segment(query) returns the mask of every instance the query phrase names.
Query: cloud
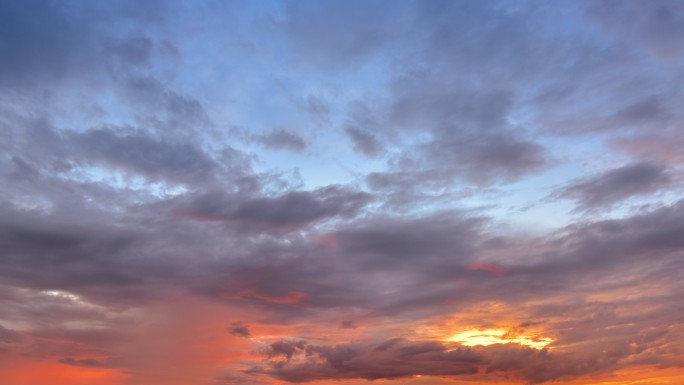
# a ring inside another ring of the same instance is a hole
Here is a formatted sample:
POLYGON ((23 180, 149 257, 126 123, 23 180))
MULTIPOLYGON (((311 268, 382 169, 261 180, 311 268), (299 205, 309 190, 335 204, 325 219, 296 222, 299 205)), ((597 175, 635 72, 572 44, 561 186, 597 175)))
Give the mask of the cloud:
POLYGON ((374 112, 377 116, 384 117, 383 123, 401 135, 411 136, 420 133, 420 138, 406 144, 392 161, 387 171, 376 172, 368 176, 372 187, 397 185, 399 191, 411 191, 421 187, 428 191, 439 191, 458 184, 470 184, 483 187, 514 182, 548 166, 552 162, 544 146, 534 141, 523 125, 511 124, 510 115, 514 113, 515 92, 496 86, 469 89, 463 86, 461 80, 449 70, 431 68, 430 70, 408 71, 396 75, 391 84, 384 109, 378 108, 374 112))
POLYGON ((262 145, 270 149, 279 149, 288 150, 296 152, 302 152, 307 148, 307 144, 302 137, 295 133, 280 129, 279 130, 275 130, 263 135, 257 136, 256 139, 262 145))
POLYGON ((358 327, 354 321, 350 320, 345 320, 340 323, 340 328, 347 329, 354 329, 358 327))
POLYGON ((251 333, 247 325, 246 325, 242 323, 235 323, 228 329, 229 333, 233 335, 242 337, 247 338, 251 337, 251 333))
POLYGON ((578 202, 578 209, 587 210, 608 208, 631 197, 650 194, 670 186, 672 181, 664 166, 659 164, 648 162, 636 162, 614 169, 606 171, 601 174, 576 181, 560 189, 554 195, 561 198, 572 199, 578 202))
POLYGON ((569 237, 574 241, 570 243, 579 247, 578 252, 585 254, 586 259, 594 257, 599 250, 604 249, 606 258, 637 258, 638 262, 642 256, 650 253, 676 251, 684 246, 684 241, 680 240, 676 235, 684 226, 678 222, 684 217, 684 201, 680 200, 671 205, 662 207, 652 211, 643 213, 621 220, 606 220, 572 227, 573 231, 569 237))
POLYGON ((125 269, 113 268, 113 257, 123 252, 140 238, 129 231, 101 223, 90 225, 76 221, 3 208, 3 219, 0 223, 3 235, 0 240, 6 255, 2 262, 6 279, 41 289, 86 287, 92 285, 113 285, 139 282, 140 276, 126 272, 125 269), (36 269, 36 266, 50 267, 47 269, 36 269))
POLYGON ((81 359, 76 359, 69 357, 60 359, 59 360, 60 363, 69 365, 86 367, 91 368, 98 368, 107 367, 106 363, 96 359, 91 358, 81 359))
POLYGON ((268 358, 280 357, 280 356, 284 357, 289 362, 296 353, 303 351, 306 346, 306 341, 296 341, 280 340, 271 344, 266 352, 268 358))
POLYGON ((113 5, 29 0, 0 4, 0 236, 0 350, 3 379, 11 385, 62 382, 173 384, 389 380, 422 383, 465 381, 540 383, 565 380, 598 383, 635 369, 681 372, 684 204, 676 187, 682 164, 680 65, 681 6, 669 1, 567 3, 551 6, 541 2, 302 2, 223 6, 215 3, 121 2, 113 5), (464 347, 447 340, 459 331, 496 329, 554 341, 542 352, 512 344, 464 347), (537 223, 555 212, 557 201, 535 199, 552 185, 561 186, 552 197, 574 201, 585 216, 554 220, 558 228, 537 223), (571 180, 562 171, 625 155, 625 166, 571 180), (635 197, 645 204, 621 218, 606 210, 635 197), (272 150, 282 150, 279 164, 268 164, 272 150), (525 214, 517 209, 526 200, 535 201, 525 214))
POLYGON ((330 346, 309 344, 304 341, 278 341, 270 345, 263 353, 268 357, 267 365, 252 368, 249 372, 267 374, 278 379, 294 383, 334 379, 394 379, 419 375, 471 380, 477 375, 496 381, 515 379, 533 384, 572 378, 618 365, 619 360, 637 353, 629 350, 615 350, 610 346, 606 346, 606 354, 601 357, 585 357, 561 352, 557 353, 524 347, 513 343, 471 347, 467 347, 435 341, 413 341, 399 338, 378 342, 360 341, 330 346), (278 359, 281 355, 285 360, 278 359))
POLYGON ((355 127, 347 127, 345 131, 347 135, 352 142, 355 150, 369 157, 377 157, 382 151, 382 146, 378 140, 371 134, 355 127))
POLYGON ((660 361, 666 365, 677 365, 676 351, 670 351, 667 333, 662 322, 671 323, 676 322, 671 314, 666 316, 668 306, 644 313, 626 310, 638 305, 626 301, 616 306, 597 303, 559 305, 563 309, 553 309, 548 306, 539 309, 538 319, 551 323, 547 332, 555 333, 558 340, 551 345, 551 349, 534 349, 514 343, 501 343, 468 347, 453 343, 436 340, 416 341, 398 338, 376 341, 364 340, 328 345, 310 343, 303 340, 278 340, 261 351, 268 360, 251 368, 248 373, 267 374, 278 379, 294 383, 321 380, 362 379, 392 379, 417 376, 447 377, 453 380, 519 381, 534 384, 588 378, 593 374, 611 372, 639 362, 645 365, 651 358, 650 349, 662 349, 669 352, 660 361), (585 314, 575 321, 557 317, 559 311, 585 314), (647 326, 649 319, 656 323, 647 326))
POLYGON ((486 221, 482 218, 473 218, 465 217, 458 213, 445 212, 435 215, 408 219, 379 217, 374 220, 366 220, 361 224, 338 230, 334 235, 339 247, 353 255, 357 256, 370 255, 375 257, 366 261, 375 261, 383 265, 393 260, 397 261, 419 257, 424 261, 428 260, 432 257, 466 257, 470 252, 479 234, 479 227, 486 221))
POLYGON ((468 349, 447 350, 446 346, 433 342, 413 342, 400 339, 395 339, 377 343, 361 342, 331 346, 310 345, 303 341, 278 341, 270 345, 266 353, 268 359, 282 355, 286 357, 285 361, 269 361, 267 368, 255 368, 250 371, 256 373, 265 373, 276 378, 290 382, 305 382, 319 380, 364 378, 369 380, 401 378, 421 374, 445 376, 476 373, 482 360, 478 355, 468 349), (293 361, 300 354, 304 360, 293 361))
POLYGON ((0 29, 0 53, 5 59, 0 66, 0 83, 12 88, 33 87, 71 83, 78 80, 93 84, 101 84, 103 79, 107 77, 109 70, 108 66, 115 59, 109 53, 119 58, 119 63, 125 67, 136 66, 149 62, 150 41, 145 38, 124 39, 120 44, 108 45, 113 39, 111 27, 119 20, 125 20, 133 25, 149 24, 158 24, 169 7, 154 1, 143 7, 133 6, 133 2, 125 1, 110 7, 93 4, 67 9, 62 4, 49 0, 32 0, 19 3, 5 3, 0 6, 2 21, 0 29))
POLYGON ((3 344, 11 344, 17 342, 21 340, 21 336, 19 332, 4 327, 4 326, 0 325, 0 343, 3 344))
POLYGON ((137 174, 142 175, 151 180, 161 177, 169 181, 178 182, 193 182, 197 181, 206 182, 213 177, 214 171, 218 166, 212 158, 194 145, 189 143, 176 143, 161 139, 154 138, 142 132, 133 130, 127 133, 125 129, 116 131, 109 129, 94 129, 81 133, 74 133, 66 135, 76 148, 73 154, 82 154, 84 161, 103 165, 108 168, 118 168, 137 174))
POLYGON ((378 137, 378 134, 385 131, 379 123, 379 115, 377 109, 365 102, 359 101, 350 103, 346 125, 344 129, 345 133, 353 145, 354 150, 368 157, 378 157, 385 152, 385 146, 378 137))
POLYGON ((667 62, 675 62, 681 59, 681 47, 675 38, 684 33, 684 29, 679 21, 684 16, 684 8, 677 1, 659 0, 646 3, 635 1, 628 1, 621 4, 616 9, 610 1, 601 1, 589 3, 587 9, 587 14, 616 39, 621 40, 626 40, 631 43, 637 42, 644 45, 652 55, 667 62))
POLYGON ((279 196, 271 197, 234 198, 220 193, 200 195, 191 201, 186 212, 190 217, 197 219, 228 221, 264 229, 285 230, 303 227, 314 222, 339 216, 346 217, 352 216, 370 201, 370 195, 365 193, 351 190, 336 186, 330 186, 312 191, 291 191, 279 196))
POLYGON ((453 138, 449 137, 439 138, 425 146, 424 152, 428 160, 434 164, 447 164, 456 165, 447 174, 452 173, 473 182, 481 184, 489 184, 495 182, 510 182, 539 169, 548 164, 545 158, 543 147, 531 141, 521 140, 516 139, 512 134, 483 135, 458 137, 453 138))
POLYGON ((677 129, 656 134, 639 134, 614 138, 610 142, 611 147, 637 159, 648 159, 654 162, 660 163, 671 166, 676 166, 684 163, 684 156, 679 149, 684 142, 684 138, 679 134, 677 129))

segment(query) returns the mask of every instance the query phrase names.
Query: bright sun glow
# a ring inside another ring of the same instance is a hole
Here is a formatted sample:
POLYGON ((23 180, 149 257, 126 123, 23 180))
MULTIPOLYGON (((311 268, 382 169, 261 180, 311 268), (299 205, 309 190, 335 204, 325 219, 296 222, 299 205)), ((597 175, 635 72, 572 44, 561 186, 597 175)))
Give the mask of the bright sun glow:
POLYGON ((505 329, 488 329, 482 330, 476 329, 472 329, 452 335, 447 341, 458 342, 466 346, 475 346, 480 345, 485 346, 495 344, 515 343, 537 349, 542 349, 553 341, 550 337, 532 336, 521 334, 517 334, 505 329))
POLYGON ((74 294, 68 292, 55 290, 50 290, 46 291, 42 291, 41 294, 47 295, 51 297, 54 297, 66 299, 77 302, 81 300, 82 299, 78 296, 74 294))

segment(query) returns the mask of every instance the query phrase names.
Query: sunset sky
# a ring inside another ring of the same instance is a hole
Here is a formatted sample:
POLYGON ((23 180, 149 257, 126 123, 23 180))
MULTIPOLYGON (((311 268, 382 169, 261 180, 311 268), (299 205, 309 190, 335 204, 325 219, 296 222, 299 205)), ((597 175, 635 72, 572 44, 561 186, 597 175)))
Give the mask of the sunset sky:
POLYGON ((435 1, 370 0, 304 1, 0 0, 0 385, 14 385, 504 385, 531 384, 684 385, 684 0, 435 1))

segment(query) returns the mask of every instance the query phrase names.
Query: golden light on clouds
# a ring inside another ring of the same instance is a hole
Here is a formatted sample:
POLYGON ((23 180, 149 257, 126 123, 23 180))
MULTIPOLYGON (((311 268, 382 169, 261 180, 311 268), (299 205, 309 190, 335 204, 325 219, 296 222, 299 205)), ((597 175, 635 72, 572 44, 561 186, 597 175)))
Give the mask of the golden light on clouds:
POLYGON ((447 341, 456 342, 466 346, 486 346, 494 344, 500 344, 515 343, 536 349, 543 349, 554 340, 548 337, 536 336, 514 333, 509 330, 499 329, 470 329, 455 334, 446 339, 447 341))

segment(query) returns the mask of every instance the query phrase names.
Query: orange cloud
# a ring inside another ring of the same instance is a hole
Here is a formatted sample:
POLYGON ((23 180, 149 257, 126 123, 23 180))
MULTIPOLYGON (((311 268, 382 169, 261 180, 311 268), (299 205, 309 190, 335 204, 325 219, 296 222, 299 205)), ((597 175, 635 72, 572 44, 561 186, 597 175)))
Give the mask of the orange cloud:
POLYGON ((496 264, 492 263, 476 263, 471 265, 467 267, 469 268, 467 269, 475 271, 477 270, 486 271, 495 275, 503 275, 506 271, 504 268, 496 264))
POLYGON ((57 362, 35 361, 28 361, 28 359, 20 359, 18 360, 11 360, 0 365, 0 378, 3 385, 117 385, 122 384, 127 377, 119 371, 113 369, 91 368, 80 367, 61 364, 57 362))

